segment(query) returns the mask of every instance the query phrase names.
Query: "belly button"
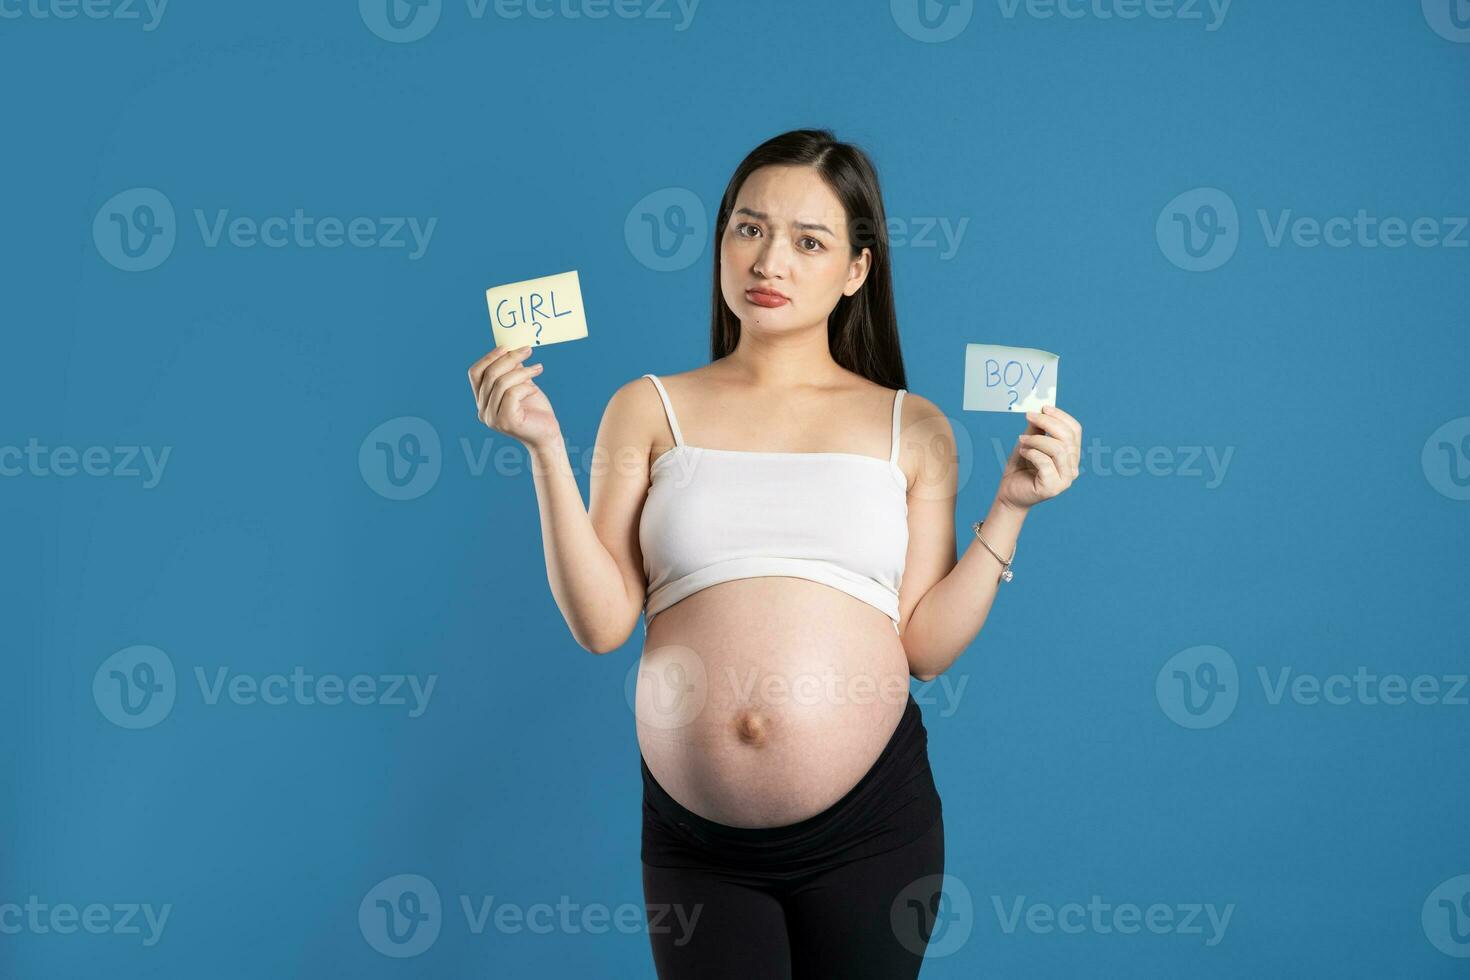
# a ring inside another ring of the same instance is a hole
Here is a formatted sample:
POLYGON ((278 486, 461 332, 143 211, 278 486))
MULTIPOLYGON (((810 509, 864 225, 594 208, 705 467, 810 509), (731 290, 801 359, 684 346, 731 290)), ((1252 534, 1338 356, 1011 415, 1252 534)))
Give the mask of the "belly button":
POLYGON ((751 745, 762 745, 767 739, 767 722, 763 715, 755 709, 746 708, 740 710, 735 719, 734 725, 737 736, 743 743, 751 745))

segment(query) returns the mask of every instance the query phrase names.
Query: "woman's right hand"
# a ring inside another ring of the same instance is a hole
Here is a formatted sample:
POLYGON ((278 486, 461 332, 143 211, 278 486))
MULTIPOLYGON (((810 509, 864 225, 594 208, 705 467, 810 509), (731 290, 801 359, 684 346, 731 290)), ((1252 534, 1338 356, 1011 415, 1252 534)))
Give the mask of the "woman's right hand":
POLYGON ((524 362, 532 347, 510 348, 497 346, 469 367, 469 380, 476 397, 480 420, 489 427, 517 439, 531 449, 550 444, 560 436, 559 423, 545 394, 531 379, 539 375, 544 367, 543 363, 527 366, 524 362))

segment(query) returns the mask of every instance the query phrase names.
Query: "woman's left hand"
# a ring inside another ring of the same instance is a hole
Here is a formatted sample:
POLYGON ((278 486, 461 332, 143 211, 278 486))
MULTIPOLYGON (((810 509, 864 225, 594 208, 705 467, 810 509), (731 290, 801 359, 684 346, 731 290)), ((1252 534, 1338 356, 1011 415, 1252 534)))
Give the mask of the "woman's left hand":
POLYGON ((1054 406, 1043 406, 1041 412, 1026 412, 1029 426, 1019 439, 1005 466, 996 498, 999 502, 1023 511, 1039 502, 1056 496, 1068 488, 1080 474, 1081 424, 1069 414, 1054 406))

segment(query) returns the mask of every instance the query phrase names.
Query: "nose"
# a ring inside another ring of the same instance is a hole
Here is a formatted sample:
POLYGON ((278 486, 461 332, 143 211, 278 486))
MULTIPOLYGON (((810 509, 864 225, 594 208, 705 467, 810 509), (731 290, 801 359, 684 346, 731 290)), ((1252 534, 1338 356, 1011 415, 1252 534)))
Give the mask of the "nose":
POLYGON ((782 236, 772 235, 767 238, 757 254, 753 270, 763 278, 784 278, 789 270, 792 248, 791 244, 782 236))

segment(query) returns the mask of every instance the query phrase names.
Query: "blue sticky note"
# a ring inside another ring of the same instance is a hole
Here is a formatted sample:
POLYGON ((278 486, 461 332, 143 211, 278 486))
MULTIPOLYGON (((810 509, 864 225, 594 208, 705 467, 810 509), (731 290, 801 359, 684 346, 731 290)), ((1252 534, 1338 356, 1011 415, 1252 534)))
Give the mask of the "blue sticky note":
POLYGON ((1021 412, 1038 411, 1042 405, 1056 405, 1058 355, 1046 350, 971 343, 966 345, 963 409, 969 411, 1021 412))

